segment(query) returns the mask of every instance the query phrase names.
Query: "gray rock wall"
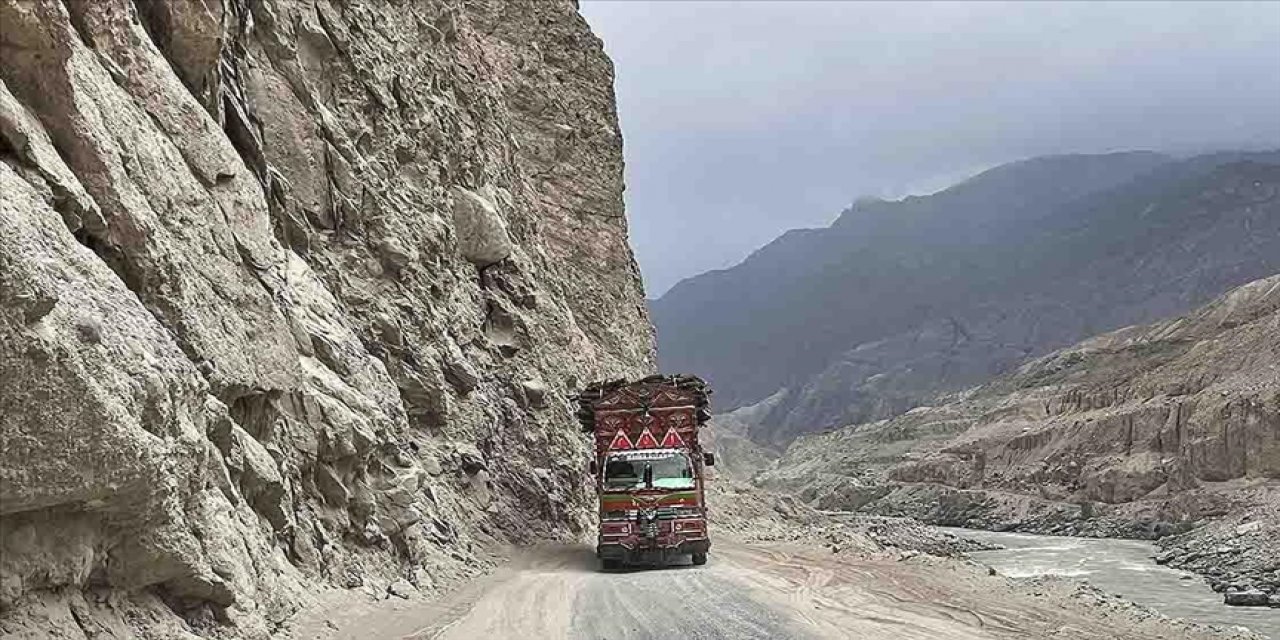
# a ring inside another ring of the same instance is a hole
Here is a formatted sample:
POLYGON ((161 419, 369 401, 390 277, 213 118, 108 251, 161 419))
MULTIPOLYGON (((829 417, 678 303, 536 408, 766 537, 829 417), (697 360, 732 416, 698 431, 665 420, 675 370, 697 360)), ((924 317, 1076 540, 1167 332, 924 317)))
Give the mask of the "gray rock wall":
POLYGON ((445 587, 481 566, 477 551, 487 543, 574 536, 588 526, 590 511, 580 472, 585 453, 564 397, 587 379, 645 374, 653 367, 653 341, 623 213, 621 141, 614 109, 611 65, 571 2, 384 2, 192 0, 0 0, 0 635, 90 637, 99 632, 170 638, 192 633, 266 638, 318 589, 333 585, 379 593, 401 578, 426 591, 445 587))

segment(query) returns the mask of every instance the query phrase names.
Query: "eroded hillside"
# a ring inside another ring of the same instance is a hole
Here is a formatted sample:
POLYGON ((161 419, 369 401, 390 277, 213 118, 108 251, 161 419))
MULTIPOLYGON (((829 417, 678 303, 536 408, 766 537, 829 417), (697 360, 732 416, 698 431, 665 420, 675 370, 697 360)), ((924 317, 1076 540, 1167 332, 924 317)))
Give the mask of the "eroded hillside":
POLYGON ((589 524, 578 462, 584 450, 563 397, 586 379, 647 373, 653 362, 652 336, 623 215, 621 141, 614 111, 611 65, 570 0, 414 3, 163 0, 0 0, 0 630, 8 637, 97 637, 100 633, 174 639, 194 632, 265 638, 318 588, 338 585, 382 594, 393 581, 430 591, 477 570, 479 549, 491 541, 569 537, 589 524))
MULTIPOLYGON (((1036 360, 989 385, 951 397, 951 402, 916 409, 891 420, 852 426, 797 440, 775 468, 761 476, 766 485, 795 491, 821 508, 915 517, 938 524, 1065 534, 1159 537, 1184 531, 1210 517, 1232 513, 1232 528, 1250 524, 1245 532, 1270 531, 1278 524, 1271 517, 1280 494, 1280 275, 1239 287, 1204 308, 1183 317, 1106 334, 1036 360)), ((1234 568, 1226 557, 1209 563, 1223 583, 1239 570, 1264 575, 1258 584, 1280 591, 1280 578, 1269 563, 1276 549, 1252 548, 1261 559, 1250 567, 1234 568)), ((1182 559, 1192 564, 1202 555, 1185 549, 1182 559)))

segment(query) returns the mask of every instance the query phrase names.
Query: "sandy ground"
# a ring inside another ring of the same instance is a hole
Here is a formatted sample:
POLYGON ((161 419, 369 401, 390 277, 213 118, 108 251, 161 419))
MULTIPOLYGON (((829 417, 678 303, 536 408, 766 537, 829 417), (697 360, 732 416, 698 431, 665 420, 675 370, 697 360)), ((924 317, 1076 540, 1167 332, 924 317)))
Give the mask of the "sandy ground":
POLYGON ((295 640, 499 640, 508 638, 635 639, 673 638, 718 639, 856 638, 866 640, 1033 638, 1153 640, 1252 637, 1180 623, 1068 582, 1027 583, 989 575, 982 566, 926 556, 844 556, 799 545, 742 544, 722 539, 714 547, 710 563, 702 567, 685 566, 601 573, 589 547, 550 547, 522 551, 493 573, 437 601, 342 602, 340 593, 321 610, 302 618, 285 637, 295 640))

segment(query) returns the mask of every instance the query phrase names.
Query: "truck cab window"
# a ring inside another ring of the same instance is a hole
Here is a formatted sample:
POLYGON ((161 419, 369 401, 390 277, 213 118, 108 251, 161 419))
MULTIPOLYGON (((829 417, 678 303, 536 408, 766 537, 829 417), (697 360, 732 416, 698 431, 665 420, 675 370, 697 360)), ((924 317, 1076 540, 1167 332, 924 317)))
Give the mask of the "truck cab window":
POLYGON ((627 454, 616 454, 608 459, 605 466, 604 485, 605 490, 631 490, 645 488, 645 466, 651 469, 653 489, 691 489, 695 487, 695 482, 692 465, 688 455, 681 451, 669 450, 627 454))
POLYGON ((606 489, 629 489, 638 488, 642 481, 641 470, 631 461, 623 459, 611 459, 606 463, 604 482, 606 489))

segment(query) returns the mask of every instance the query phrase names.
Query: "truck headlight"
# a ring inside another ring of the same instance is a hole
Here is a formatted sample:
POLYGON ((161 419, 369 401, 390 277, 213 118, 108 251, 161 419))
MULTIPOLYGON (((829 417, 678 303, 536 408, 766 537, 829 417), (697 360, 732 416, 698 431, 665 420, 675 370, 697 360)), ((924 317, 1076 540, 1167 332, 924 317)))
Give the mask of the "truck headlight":
POLYGON ((698 531, 702 529, 702 523, 697 520, 686 520, 682 521, 676 521, 673 526, 673 530, 677 532, 684 531, 698 531))

